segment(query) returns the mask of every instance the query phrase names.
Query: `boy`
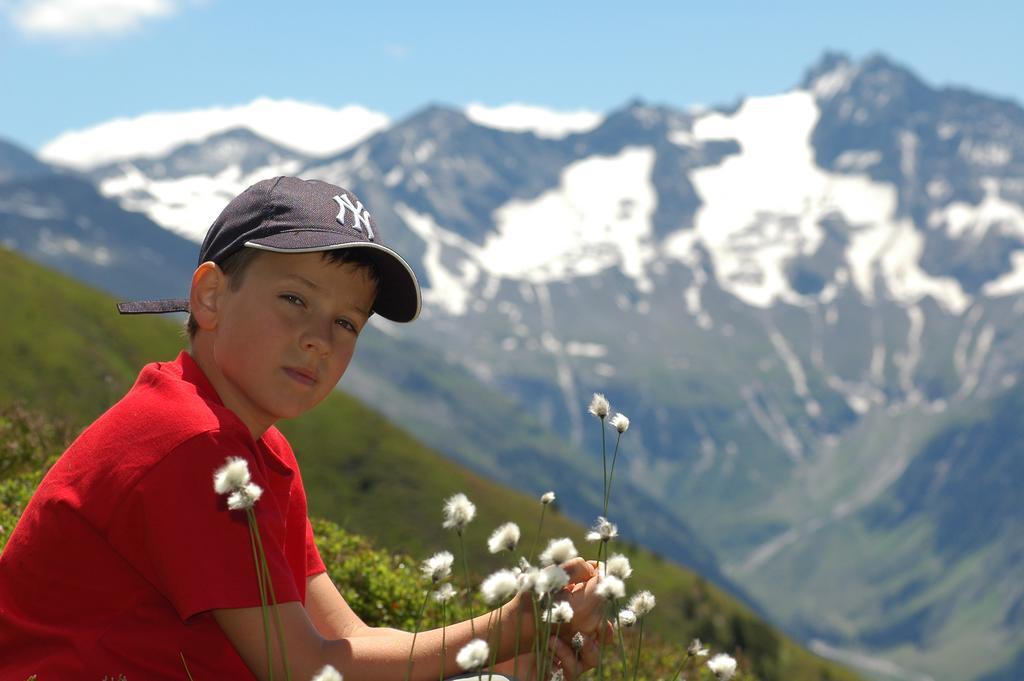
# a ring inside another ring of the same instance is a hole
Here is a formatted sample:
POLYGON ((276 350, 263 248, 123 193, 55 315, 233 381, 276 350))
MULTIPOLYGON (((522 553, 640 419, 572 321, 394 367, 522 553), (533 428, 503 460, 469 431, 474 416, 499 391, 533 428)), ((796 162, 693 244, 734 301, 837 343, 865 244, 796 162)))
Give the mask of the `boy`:
MULTIPOLYGON (((292 678, 306 680, 328 663, 352 680, 404 678, 412 634, 366 626, 350 608, 326 574, 312 537, 300 474, 294 454, 273 423, 308 412, 336 386, 352 357, 358 337, 373 312, 400 323, 414 320, 420 311, 420 290, 412 269, 397 253, 381 243, 376 223, 352 192, 321 182, 284 177, 258 182, 230 202, 211 227, 201 249, 188 300, 143 301, 118 306, 125 313, 189 311, 190 350, 171 362, 146 365, 130 392, 82 434, 43 479, 0 558, 0 665, 4 679, 98 679, 126 676, 128 680, 264 678, 268 674, 263 619, 246 515, 229 509, 213 489, 212 474, 230 456, 243 458, 264 494, 254 506, 276 598, 292 678)), ((578 560, 565 566, 575 581, 568 595, 578 614, 566 632, 603 630, 593 566, 578 560)), ((504 610, 499 657, 510 671, 516 623, 527 641, 533 637, 532 612, 520 619, 529 599, 517 597, 504 610)), ((417 636, 412 679, 437 678, 441 631, 417 636)), ((445 675, 457 672, 454 656, 471 638, 471 624, 463 621, 446 629, 445 675)), ((560 639, 549 642, 571 678, 577 667, 572 650, 560 639)), ((594 665, 597 646, 591 639, 583 649, 583 669, 594 665)), ((473 622, 481 636, 488 631, 488 615, 473 622)), ((278 678, 284 678, 281 651, 273 651, 278 678)))

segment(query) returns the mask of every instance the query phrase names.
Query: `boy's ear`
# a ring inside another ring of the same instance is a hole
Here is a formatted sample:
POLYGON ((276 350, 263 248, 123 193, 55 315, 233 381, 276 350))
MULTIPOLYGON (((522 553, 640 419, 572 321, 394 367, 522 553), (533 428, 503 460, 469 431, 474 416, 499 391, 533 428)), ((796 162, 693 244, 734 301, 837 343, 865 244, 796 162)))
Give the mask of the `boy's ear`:
POLYGON ((211 330, 215 328, 217 324, 221 295, 227 283, 227 277, 215 262, 208 261, 201 264, 195 271, 193 275, 190 292, 190 312, 199 329, 211 330))

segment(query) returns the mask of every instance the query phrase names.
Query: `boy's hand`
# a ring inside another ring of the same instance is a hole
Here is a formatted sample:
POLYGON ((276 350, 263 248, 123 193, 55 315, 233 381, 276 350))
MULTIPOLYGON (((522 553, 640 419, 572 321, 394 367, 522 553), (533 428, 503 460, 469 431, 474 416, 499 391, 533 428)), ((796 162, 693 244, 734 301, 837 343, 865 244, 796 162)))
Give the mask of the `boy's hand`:
POLYGON ((579 632, 590 638, 607 642, 611 640, 612 629, 610 624, 604 617, 605 602, 596 592, 600 577, 597 568, 597 561, 586 561, 581 558, 576 558, 562 565, 570 577, 570 583, 566 588, 567 599, 573 610, 573 619, 568 627, 563 627, 559 635, 567 641, 571 640, 574 633, 579 632))
MULTIPOLYGON (((549 640, 549 649, 552 653, 554 658, 554 666, 563 670, 564 676, 567 681, 573 681, 585 672, 596 667, 598 660, 598 646, 588 637, 578 657, 569 644, 559 637, 551 636, 549 640)), ((533 652, 520 654, 517 665, 515 659, 508 660, 495 666, 495 671, 510 676, 517 671, 519 681, 536 681, 536 660, 533 652)))

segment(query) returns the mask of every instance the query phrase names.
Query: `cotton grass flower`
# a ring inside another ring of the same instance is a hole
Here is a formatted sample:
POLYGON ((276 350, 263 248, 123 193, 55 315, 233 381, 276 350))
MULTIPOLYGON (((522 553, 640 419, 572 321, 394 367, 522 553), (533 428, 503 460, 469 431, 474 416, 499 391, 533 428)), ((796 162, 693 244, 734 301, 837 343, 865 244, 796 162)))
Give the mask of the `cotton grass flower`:
POLYGON ((433 596, 434 600, 438 603, 445 603, 450 600, 456 595, 456 591, 452 585, 446 582, 440 585, 436 591, 434 591, 433 596))
POLYGON ((251 482, 238 489, 237 489, 230 494, 227 501, 228 508, 231 510, 243 510, 252 509, 261 496, 263 491, 257 484, 251 482))
POLYGON ((476 507, 468 498, 464 493, 458 493, 446 500, 443 510, 444 516, 443 529, 454 529, 461 534, 465 527, 475 518, 476 512, 476 507))
POLYGON ((540 596, 547 595, 559 591, 569 583, 569 576, 567 572, 558 565, 550 565, 539 571, 534 586, 534 591, 540 596))
POLYGON ((609 521, 604 516, 599 516, 596 521, 591 531, 585 537, 587 541, 594 541, 607 542, 618 535, 617 526, 609 521))
POLYGON ((571 622, 574 612, 570 604, 564 601, 561 601, 554 604, 542 614, 543 621, 555 624, 562 624, 571 622))
POLYGON ((703 644, 699 638, 695 638, 690 643, 687 649, 688 655, 696 657, 701 657, 709 655, 709 649, 703 646, 703 644))
POLYGON ((729 681, 735 673, 737 665, 736 660, 727 654, 717 654, 706 663, 709 668, 719 681, 729 681))
POLYGON ((610 410, 610 404, 603 394, 598 393, 594 393, 588 408, 589 413, 603 420, 608 414, 610 410))
POLYGON ((215 492, 219 494, 228 494, 227 506, 231 510, 251 510, 261 496, 263 491, 257 484, 252 483, 247 460, 239 457, 228 457, 225 464, 215 471, 213 478, 215 492))
POLYGON ((421 572, 435 584, 447 578, 451 573, 451 568, 455 557, 449 551, 443 551, 434 554, 429 558, 423 561, 421 568, 421 572))
POLYGON ((584 635, 580 632, 576 632, 573 636, 570 643, 571 648, 575 652, 577 657, 579 657, 585 644, 585 640, 584 635))
POLYGON ((491 535, 488 540, 488 548, 490 553, 496 554, 502 551, 507 551, 511 552, 515 550, 519 542, 521 533, 518 525, 512 522, 507 522, 496 529, 491 535))
POLYGON ((344 681, 342 676, 332 665, 326 665, 313 677, 312 681, 344 681))
POLYGON ((552 503, 556 500, 556 496, 554 491, 548 491, 540 497, 541 504, 546 506, 552 503))
POLYGON ((462 648, 457 655, 456 661, 460 668, 466 671, 472 671, 480 668, 484 666, 488 660, 489 650, 488 644, 484 641, 480 639, 473 639, 462 648))
POLYGON ((636 613, 627 608, 622 610, 618 613, 617 620, 618 627, 629 628, 635 625, 637 618, 636 613))
POLYGON ((616 429, 620 435, 628 430, 631 421, 623 414, 617 413, 609 420, 609 424, 616 429))
POLYGON ((567 538, 551 539, 546 549, 541 553, 539 558, 542 565, 562 564, 578 556, 578 552, 571 539, 567 538))
POLYGON ((623 580, 627 579, 631 576, 633 571, 629 560, 627 556, 620 554, 614 554, 608 560, 605 566, 605 570, 606 574, 611 575, 623 580))
POLYGON ((549 681, 564 681, 565 679, 564 672, 562 668, 555 668, 552 672, 549 678, 549 681))
POLYGON ((625 595, 625 586, 623 581, 617 577, 610 575, 604 575, 600 580, 595 592, 602 598, 606 600, 613 599, 622 599, 625 595))
POLYGON ((518 589, 519 593, 531 592, 535 587, 537 578, 539 574, 539 569, 528 564, 523 567, 514 568, 513 571, 516 575, 517 579, 518 589))
POLYGON ((484 599, 488 604, 503 603, 517 593, 518 589, 518 582, 517 577, 512 570, 503 569, 496 572, 487 577, 483 582, 480 589, 484 599))
POLYGON ((251 482, 251 478, 247 460, 239 457, 228 457, 226 464, 214 472, 214 488, 217 494, 227 494, 242 489, 251 482))
POLYGON ((636 614, 639 619, 648 614, 655 606, 656 602, 656 598, 650 591, 644 590, 635 594, 630 601, 628 607, 636 614))

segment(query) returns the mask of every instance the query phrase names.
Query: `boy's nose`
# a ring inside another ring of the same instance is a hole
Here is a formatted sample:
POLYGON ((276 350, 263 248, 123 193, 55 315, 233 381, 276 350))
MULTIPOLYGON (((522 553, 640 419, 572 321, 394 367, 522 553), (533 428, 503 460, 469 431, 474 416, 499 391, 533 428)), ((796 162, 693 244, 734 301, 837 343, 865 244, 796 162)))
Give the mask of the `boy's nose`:
POLYGON ((303 334, 301 343, 303 348, 313 350, 319 354, 327 354, 330 349, 330 336, 332 329, 333 322, 326 323, 312 323, 308 325, 303 334))

